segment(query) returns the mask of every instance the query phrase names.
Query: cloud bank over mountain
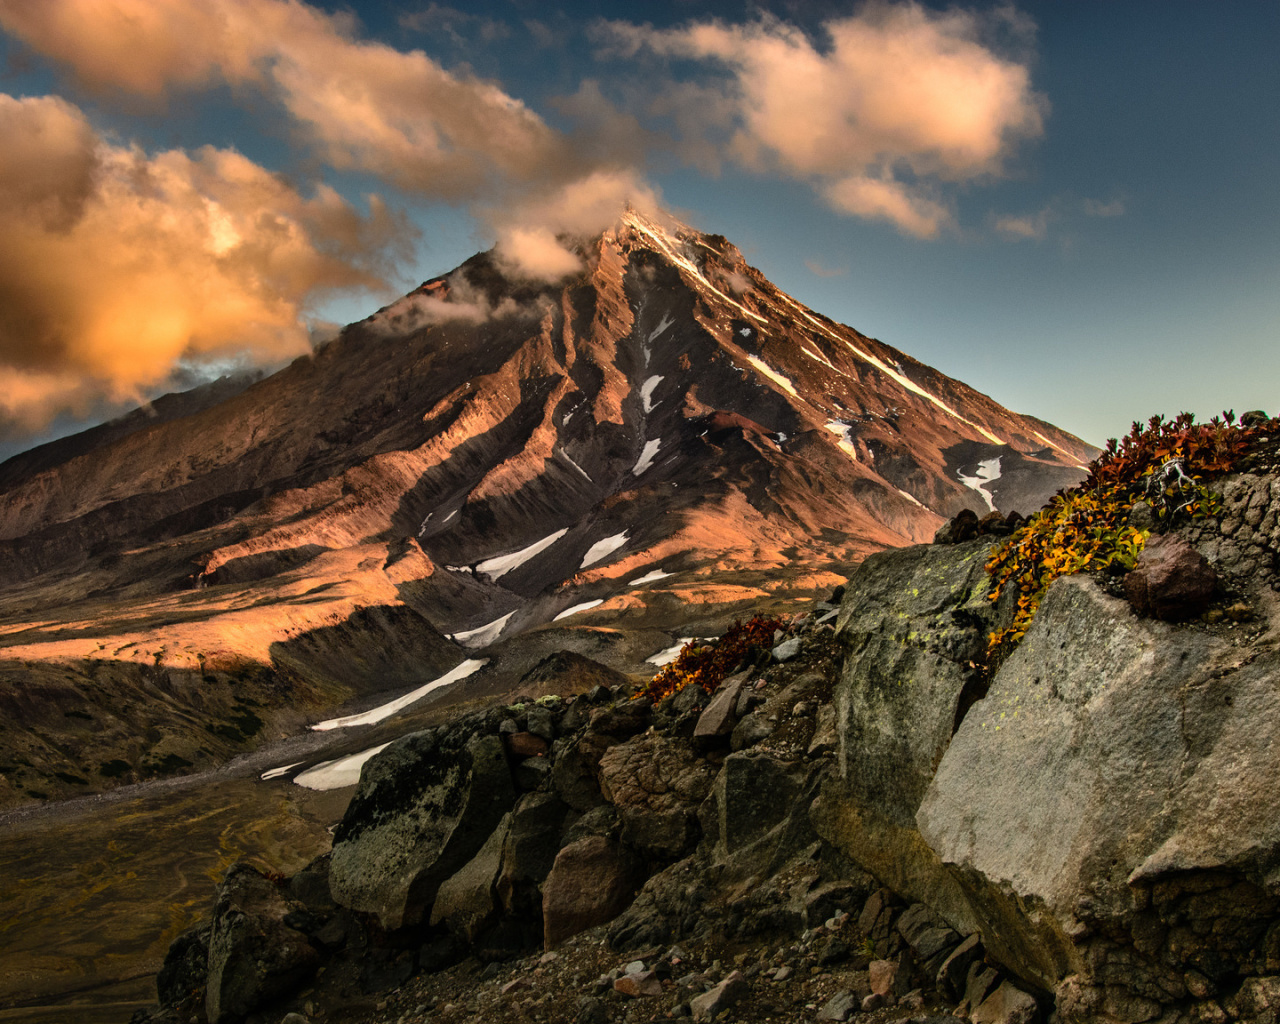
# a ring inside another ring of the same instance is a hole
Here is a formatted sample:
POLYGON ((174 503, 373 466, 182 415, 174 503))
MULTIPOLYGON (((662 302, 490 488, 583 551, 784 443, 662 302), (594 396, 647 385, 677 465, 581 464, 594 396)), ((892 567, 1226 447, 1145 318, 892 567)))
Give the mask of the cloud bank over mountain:
POLYGON ((356 19, 291 0, 232 0, 214 5, 188 0, 55 0, 39 4, 0 0, 0 28, 65 73, 94 110, 55 96, 0 97, 8 147, 0 157, 0 207, 13 228, 0 267, 6 312, 0 320, 0 428, 8 437, 37 429, 60 413, 84 414, 97 402, 143 399, 165 384, 177 367, 238 359, 265 365, 308 351, 306 319, 318 300, 338 290, 384 290, 411 249, 415 232, 397 209, 420 203, 462 206, 487 226, 505 270, 516 276, 550 282, 582 268, 564 237, 598 233, 628 204, 654 215, 662 200, 648 173, 653 159, 676 159, 710 172, 729 161, 754 173, 803 182, 840 213, 890 222, 906 234, 929 239, 954 227, 948 189, 998 176, 1017 145, 1042 133, 1045 100, 1031 89, 1027 62, 993 45, 1000 17, 953 11, 938 14, 916 4, 874 5, 824 24, 817 39, 771 14, 740 24, 703 20, 668 29, 603 20, 591 32, 612 81, 584 80, 558 103, 556 125, 496 82, 411 49, 364 37, 356 19), (98 127, 101 111, 163 105, 219 90, 296 149, 305 181, 289 180, 225 145, 147 151, 98 127), (336 174, 375 183, 389 198, 339 193, 326 179, 336 174))

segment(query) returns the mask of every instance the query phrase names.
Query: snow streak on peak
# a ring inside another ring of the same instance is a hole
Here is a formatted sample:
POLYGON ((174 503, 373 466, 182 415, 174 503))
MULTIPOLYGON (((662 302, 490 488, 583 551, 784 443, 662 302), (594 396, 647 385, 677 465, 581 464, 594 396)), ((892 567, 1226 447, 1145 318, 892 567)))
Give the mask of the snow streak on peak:
POLYGON ((751 355, 747 355, 747 359, 757 371, 778 385, 794 397, 800 397, 791 380, 786 376, 775 370, 758 357, 751 355))
POLYGON ((832 420, 824 424, 825 429, 841 438, 836 445, 854 461, 858 461, 857 450, 851 439, 852 429, 850 425, 836 420, 832 420))
MULTIPOLYGON (((323 731, 377 723, 414 703, 431 691, 468 677, 487 664, 487 660, 468 659, 456 666, 446 674, 392 701, 366 712, 321 722, 309 727, 314 731, 323 731)), ((295 781, 302 779, 301 774, 295 781)))
POLYGON ((661 439, 646 441, 640 456, 632 470, 633 475, 640 476, 649 469, 658 453, 661 445, 661 439))
POLYGON ((449 634, 450 638, 466 647, 481 648, 495 641, 514 614, 514 611, 477 628, 449 634))

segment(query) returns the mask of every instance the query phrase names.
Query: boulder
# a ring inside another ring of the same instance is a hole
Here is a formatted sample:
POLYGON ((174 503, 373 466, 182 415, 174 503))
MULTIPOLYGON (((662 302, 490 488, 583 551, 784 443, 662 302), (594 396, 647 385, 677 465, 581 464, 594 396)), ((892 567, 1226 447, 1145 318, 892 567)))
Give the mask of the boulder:
POLYGON ((397 740, 365 764, 358 787, 334 837, 329 879, 333 898, 344 907, 376 914, 384 928, 394 929, 419 922, 434 903, 440 885, 474 857, 514 802, 515 791, 499 735, 472 736, 460 728, 451 731, 414 733, 397 740))
POLYGON ((521 916, 541 915, 541 886, 551 869, 560 847, 560 835, 568 807, 553 793, 533 793, 522 797, 513 810, 503 845, 501 861, 495 890, 504 912, 521 916))
POLYGON ((472 943, 495 922, 500 908, 495 895, 495 887, 502 861, 503 849, 508 837, 512 815, 508 814, 502 819, 476 855, 457 872, 440 885, 431 911, 430 920, 431 925, 443 924, 453 933, 468 943, 472 943))
POLYGON ((589 836, 561 848, 543 888, 544 948, 551 950, 568 938, 587 929, 612 920, 632 902, 638 879, 638 866, 633 854, 618 842, 602 836, 589 836))
POLYGON ((1130 604, 1138 614, 1173 621, 1198 617, 1208 604, 1217 584, 1217 574, 1202 554, 1179 536, 1170 534, 1152 536, 1139 556, 1135 568, 1124 577, 1124 590, 1130 604))
POLYGON ((286 899, 279 889, 253 867, 242 863, 233 865, 218 888, 208 940, 208 964, 205 1009, 210 1024, 239 1020, 254 1010, 297 989, 313 974, 321 959, 304 934, 284 923, 287 916, 301 906, 286 899))
POLYGON ((791 816, 805 785, 806 775, 803 767, 769 756, 743 752, 726 756, 722 769, 715 779, 719 847, 725 855, 731 855, 760 839, 791 816))
POLYGON ((1280 751, 1272 724, 1280 718, 1280 651, 1262 642, 1251 649, 1207 632, 1133 617, 1124 602, 1106 595, 1086 576, 1056 580, 1025 637, 994 678, 988 694, 967 715, 943 757, 917 816, 921 834, 969 892, 989 953, 1046 991, 1074 974, 1082 1006, 1090 1004, 1089 985, 1113 1004, 1152 1007, 1186 1000, 1188 971, 1224 982, 1257 971, 1257 951, 1280 915, 1280 903, 1269 890, 1280 868, 1280 819, 1274 812, 1274 779, 1280 776, 1280 751))
POLYGON ((601 792, 617 809, 622 825, 622 839, 636 849, 653 856, 674 859, 689 851, 699 838, 696 810, 709 793, 715 780, 715 771, 705 760, 694 755, 687 742, 656 734, 646 734, 609 748, 599 761, 601 792))
POLYGON ((927 907, 922 904, 913 904, 896 920, 895 927, 929 976, 934 976, 948 956, 960 943, 960 936, 950 928, 927 907))
POLYGON ((817 833, 894 891, 935 908, 951 927, 966 933, 979 930, 962 888, 920 836, 914 817, 957 725, 985 687, 976 666, 984 656, 987 634, 996 622, 984 569, 991 545, 986 540, 942 546, 920 546, 877 553, 867 558, 850 577, 837 626, 837 636, 848 652, 835 691, 838 778, 825 786, 812 814, 817 833))

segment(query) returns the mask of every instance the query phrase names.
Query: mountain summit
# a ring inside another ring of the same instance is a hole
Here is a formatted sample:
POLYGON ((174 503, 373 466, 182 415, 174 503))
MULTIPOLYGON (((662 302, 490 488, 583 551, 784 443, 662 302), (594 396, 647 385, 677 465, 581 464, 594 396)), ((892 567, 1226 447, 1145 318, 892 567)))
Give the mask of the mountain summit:
MULTIPOLYGON (((266 379, 167 403, 165 414, 89 431, 0 464, 0 712, 19 723, 76 712, 101 717, 117 740, 151 718, 129 701, 170 709, 164 736, 195 702, 218 719, 226 745, 251 740, 265 719, 285 731, 356 694, 424 681, 484 649, 487 676, 517 679, 546 654, 566 647, 631 673, 681 634, 759 606, 779 606, 833 586, 870 551, 926 540, 958 510, 1028 512, 1081 475, 1091 447, 1046 423, 1014 412, 905 354, 813 312, 771 284, 726 239, 629 211, 607 232, 576 244, 584 269, 552 285, 513 277, 494 252, 482 253, 342 332, 333 342, 266 379), (32 710, 36 679, 48 714, 32 710)), ((190 743, 174 746, 174 757, 191 760, 190 743)))

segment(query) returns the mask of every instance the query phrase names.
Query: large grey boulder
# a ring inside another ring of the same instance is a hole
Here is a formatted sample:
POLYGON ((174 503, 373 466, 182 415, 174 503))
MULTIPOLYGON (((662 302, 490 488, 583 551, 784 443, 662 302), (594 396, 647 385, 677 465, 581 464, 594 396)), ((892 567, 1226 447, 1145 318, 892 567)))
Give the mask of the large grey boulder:
POLYGON ((1279 778, 1280 656, 1274 641, 1276 597, 1263 595, 1270 631, 1255 643, 1134 617, 1125 603, 1106 595, 1087 577, 1070 577, 1053 584, 1024 640, 994 678, 987 696, 970 710, 943 756, 918 813, 919 831, 967 892, 989 951, 1024 977, 1049 990, 1059 985, 1059 1013, 1063 1020, 1145 1020, 1166 1008, 1218 995, 1246 976, 1268 972, 1269 935, 1280 935, 1280 815, 1275 814, 1275 780, 1279 778))
POLYGON ((433 905, 440 885, 476 855, 515 800, 515 791, 499 735, 470 736, 461 729, 441 733, 434 731, 412 734, 394 742, 365 765, 357 790, 335 834, 330 869, 330 887, 334 900, 345 907, 376 914, 384 928, 393 929, 420 922, 433 905))
POLYGON ((836 632, 848 651, 835 693, 839 777, 825 787, 812 813, 818 833, 895 891, 932 907, 963 934, 977 929, 963 892, 917 831, 915 815, 960 718, 982 691, 982 679, 976 668, 995 620, 984 567, 992 544, 984 540, 946 546, 920 546, 868 556, 851 577, 842 604, 836 632))
POLYGON ((321 959, 304 934, 284 923, 287 915, 301 906, 287 899, 273 883, 248 864, 238 863, 230 869, 218 888, 208 942, 206 1013, 211 1024, 237 1020, 269 1002, 293 991, 309 978, 319 964, 321 959))

